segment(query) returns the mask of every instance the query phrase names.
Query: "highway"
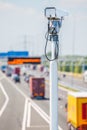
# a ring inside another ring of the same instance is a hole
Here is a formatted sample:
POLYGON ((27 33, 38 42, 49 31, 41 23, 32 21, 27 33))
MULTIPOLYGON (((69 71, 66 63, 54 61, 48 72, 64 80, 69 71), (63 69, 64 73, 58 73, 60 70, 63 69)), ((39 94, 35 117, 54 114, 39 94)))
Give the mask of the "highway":
MULTIPOLYGON (((50 120, 49 115, 49 99, 50 101, 49 94, 49 83, 47 80, 46 85, 46 90, 45 99, 43 100, 35 100, 37 99, 32 100, 29 95, 29 86, 23 79, 23 77, 21 77, 21 83, 19 83, 15 84, 12 80, 11 78, 7 78, 5 75, 0 72, 0 78, 1 76, 0 83, 0 100, 1 98, 0 103, 0 130, 38 130, 40 129, 45 130, 49 130, 49 124, 50 120)), ((59 96, 58 101, 58 130, 67 130, 67 124, 66 122, 67 118, 67 114, 64 107, 66 102, 67 102, 67 92, 60 89, 58 91, 59 96)), ((33 71, 35 72, 30 71, 31 74, 37 75, 37 72, 33 71)), ((39 72, 38 75, 39 77, 39 72)))
POLYGON ((82 80, 84 79, 73 77, 75 76, 66 75, 64 78, 63 75, 60 75, 60 78, 59 83, 62 85, 70 87, 80 91, 87 91, 87 83, 82 80))
MULTIPOLYGON (((8 96, 8 98, 7 97, 3 97, 7 99, 4 100, 7 100, 9 97, 8 103, 7 101, 7 105, 5 105, 5 107, 4 111, 0 111, 1 112, 0 121, 0 129, 3 130, 21 130, 21 123, 23 118, 24 106, 25 100, 23 96, 18 92, 16 90, 13 86, 13 85, 9 83, 7 79, 3 78, 1 81, 1 84, 4 89, 5 93, 6 92, 8 96)), ((1 99, 3 99, 2 97, 1 99)), ((3 104, 4 106, 4 103, 3 104)))

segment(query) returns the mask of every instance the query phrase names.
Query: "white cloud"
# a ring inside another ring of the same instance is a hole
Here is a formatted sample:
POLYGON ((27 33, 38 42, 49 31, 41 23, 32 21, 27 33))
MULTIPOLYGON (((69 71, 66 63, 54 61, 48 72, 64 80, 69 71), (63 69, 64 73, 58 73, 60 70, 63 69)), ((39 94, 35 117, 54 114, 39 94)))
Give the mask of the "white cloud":
POLYGON ((87 8, 87 0, 62 0, 64 1, 60 1, 60 5, 61 7, 70 9, 72 8, 75 9, 73 8, 85 7, 86 6, 87 8))
MULTIPOLYGON (((31 7, 28 8, 27 6, 26 8, 24 7, 18 6, 14 4, 0 2, 0 18, 1 16, 0 25, 0 34, 2 38, 1 40, 0 38, 0 44, 2 41, 3 45, 2 46, 6 43, 6 47, 8 50, 10 45, 14 46, 14 48, 16 47, 15 44, 16 43, 18 44, 17 40, 18 35, 19 36, 22 35, 22 36, 26 34, 27 35, 35 35, 39 34, 38 37, 40 36, 44 29, 44 24, 43 20, 44 20, 42 12, 40 12, 36 9, 31 7), (16 41, 13 39, 17 39, 16 41)), ((21 48, 20 45, 19 46, 19 48, 21 48)), ((3 48, 5 49, 5 47, 2 47, 3 48)), ((34 41, 33 38, 32 41, 34 41)), ((41 39, 40 37, 39 39, 41 39)), ((37 40, 37 37, 36 38, 37 40)), ((20 41, 19 42, 20 44, 20 41)))
POLYGON ((83 4, 87 3, 87 0, 66 0, 59 2, 62 3, 65 5, 71 5, 72 7, 72 4, 77 4, 75 5, 83 4))
POLYGON ((15 9, 17 7, 13 4, 5 3, 4 2, 0 2, 0 10, 5 11, 15 9))
POLYGON ((17 5, 9 3, 1 2, 0 3, 0 11, 14 11, 19 13, 23 13, 31 15, 34 15, 38 12, 33 8, 32 7, 28 8, 18 7, 17 5))

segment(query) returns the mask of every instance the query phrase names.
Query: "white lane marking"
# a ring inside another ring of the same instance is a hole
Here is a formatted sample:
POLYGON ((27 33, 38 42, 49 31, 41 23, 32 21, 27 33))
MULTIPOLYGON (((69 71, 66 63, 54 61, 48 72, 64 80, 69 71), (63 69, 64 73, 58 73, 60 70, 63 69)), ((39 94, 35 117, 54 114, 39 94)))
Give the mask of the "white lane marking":
POLYGON ((61 104, 60 108, 62 109, 63 107, 61 104))
POLYGON ((28 102, 28 108, 27 121, 27 127, 30 127, 31 119, 31 104, 32 103, 28 102))
MULTIPOLYGON (((4 77, 5 79, 18 91, 25 99, 25 103, 24 112, 22 124, 22 130, 26 130, 26 119, 27 117, 26 118, 27 110, 27 106, 28 100, 28 96, 26 96, 18 87, 17 89, 17 85, 16 85, 9 79, 5 76, 4 77)), ((3 73, 3 75, 4 75, 4 74, 3 73)))
POLYGON ((0 87, 5 96, 6 100, 3 106, 0 111, 0 117, 1 117, 8 103, 9 99, 9 98, 5 90, 4 89, 3 85, 0 83, 0 87))
MULTIPOLYGON (((50 117, 37 105, 33 102, 32 102, 31 106, 36 110, 45 121, 49 124, 50 124, 50 117)), ((62 129, 58 124, 58 130, 62 130, 62 129)))
MULTIPOLYGON (((8 80, 8 82, 9 82, 13 85, 11 86, 15 86, 14 87, 20 94, 26 98, 27 101, 27 98, 31 103, 32 106, 32 103, 39 107, 35 102, 34 104, 34 100, 33 102, 30 98, 28 98, 28 96, 23 93, 17 86, 18 85, 16 85, 6 77, 4 78, 8 80)), ((45 115, 44 117, 49 124, 50 124, 50 121, 48 121, 49 116, 40 108, 43 112, 45 115)), ((59 125, 58 128, 59 130, 63 130, 62 129, 59 125)), ((23 129, 21 130, 24 130, 26 129, 26 127, 23 129)), ((25 123, 23 124, 26 124, 26 120, 25 123)), ((27 113, 27 110, 26 111, 27 113)), ((37 109, 37 111, 38 111, 38 110, 37 109)), ((24 111, 24 113, 25 113, 25 112, 24 111)), ((40 113, 39 112, 39 114, 40 114, 40 113)), ((23 125, 22 124, 22 126, 23 126, 23 125)))
POLYGON ((38 126, 34 125, 36 126, 31 126, 31 128, 42 128, 40 127, 44 128, 49 127, 48 125, 40 125, 38 126))
POLYGON ((4 76, 0 78, 0 80, 4 79, 6 77, 4 76))
POLYGON ((39 106, 32 102, 31 105, 40 115, 48 124, 49 122, 49 117, 39 106))
POLYGON ((17 85, 14 84, 11 80, 6 77, 5 76, 6 81, 7 79, 9 83, 21 94, 24 98, 28 98, 28 96, 23 93, 17 86, 17 85))
POLYGON ((22 130, 26 130, 26 123, 27 113, 27 109, 28 99, 26 99, 25 102, 24 113, 22 126, 22 130))
POLYGON ((59 126, 58 126, 58 130, 64 130, 59 126))

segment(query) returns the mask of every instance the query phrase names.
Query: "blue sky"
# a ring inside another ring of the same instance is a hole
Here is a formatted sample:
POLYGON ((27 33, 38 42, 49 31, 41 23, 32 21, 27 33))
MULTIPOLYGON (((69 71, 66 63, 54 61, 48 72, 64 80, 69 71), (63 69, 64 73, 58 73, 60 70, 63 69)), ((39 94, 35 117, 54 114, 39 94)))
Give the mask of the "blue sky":
POLYGON ((87 56, 87 0, 0 0, 0 51, 19 50, 24 50, 25 48, 29 51, 31 55, 40 55, 44 53, 45 39, 45 37, 44 36, 47 30, 47 21, 45 17, 44 16, 44 8, 48 6, 54 6, 61 9, 66 10, 69 12, 69 15, 65 17, 60 33, 60 55, 74 54, 87 56))

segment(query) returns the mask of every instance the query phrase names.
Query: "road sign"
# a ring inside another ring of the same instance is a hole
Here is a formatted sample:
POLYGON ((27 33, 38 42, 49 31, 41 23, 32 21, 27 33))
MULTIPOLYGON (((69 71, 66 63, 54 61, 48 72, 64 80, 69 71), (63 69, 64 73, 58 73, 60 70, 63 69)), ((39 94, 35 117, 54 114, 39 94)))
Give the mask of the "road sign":
POLYGON ((8 65, 12 65, 23 64, 40 64, 41 62, 41 58, 39 57, 28 57, 22 58, 24 57, 18 58, 19 57, 16 57, 12 58, 8 58, 8 65))
POLYGON ((28 57, 29 55, 28 51, 10 51, 7 53, 8 57, 28 57))
POLYGON ((0 58, 3 58, 7 57, 7 53, 5 52, 0 52, 0 58))
POLYGON ((0 52, 0 58, 15 57, 29 57, 29 52, 27 51, 9 51, 7 52, 0 52))

